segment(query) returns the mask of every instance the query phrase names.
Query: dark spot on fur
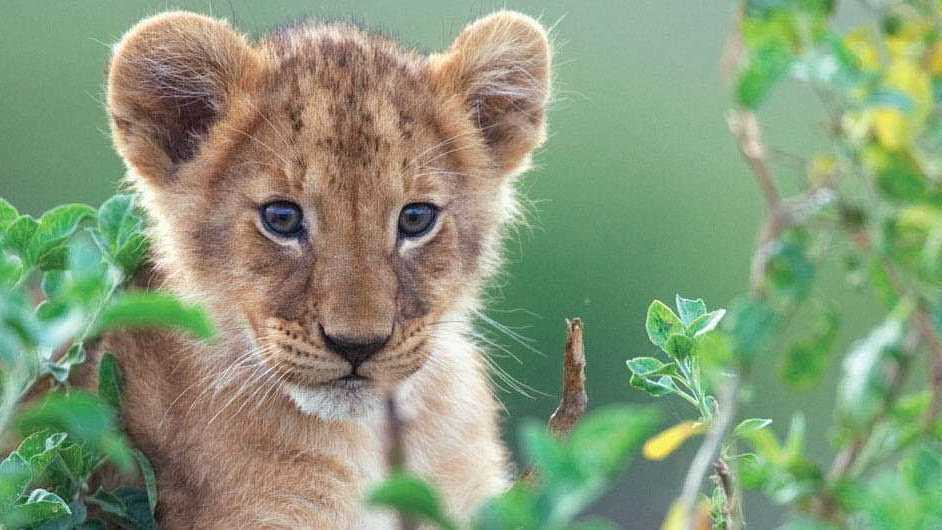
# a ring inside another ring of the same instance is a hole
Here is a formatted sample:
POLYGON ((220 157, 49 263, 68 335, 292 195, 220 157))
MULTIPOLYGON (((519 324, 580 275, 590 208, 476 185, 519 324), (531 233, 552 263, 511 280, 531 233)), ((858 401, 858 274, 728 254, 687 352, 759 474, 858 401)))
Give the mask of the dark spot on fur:
POLYGON ((289 119, 291 123, 292 129, 295 133, 299 132, 304 126, 302 115, 302 109, 299 105, 295 105, 288 109, 288 113, 289 119))

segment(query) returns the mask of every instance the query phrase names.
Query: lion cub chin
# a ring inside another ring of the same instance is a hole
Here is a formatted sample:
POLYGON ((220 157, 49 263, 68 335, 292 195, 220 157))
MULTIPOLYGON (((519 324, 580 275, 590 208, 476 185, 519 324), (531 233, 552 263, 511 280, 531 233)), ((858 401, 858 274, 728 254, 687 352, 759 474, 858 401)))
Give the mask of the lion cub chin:
POLYGON ((545 113, 550 87, 550 49, 544 29, 528 16, 502 10, 468 25, 446 51, 426 56, 347 24, 304 23, 283 27, 254 42, 221 21, 188 12, 170 12, 139 22, 114 47, 107 80, 107 104, 115 147, 128 166, 128 182, 140 194, 152 233, 152 266, 137 279, 141 288, 161 287, 204 304, 218 323, 219 339, 200 344, 166 331, 123 332, 106 337, 101 347, 118 354, 128 387, 122 415, 129 435, 156 467, 159 489, 158 520, 162 529, 203 528, 384 528, 388 516, 367 511, 361 500, 367 487, 387 473, 384 450, 388 427, 382 404, 391 398, 402 413, 406 467, 437 485, 454 517, 465 519, 487 498, 508 487, 508 461, 499 433, 498 411, 481 354, 471 339, 469 316, 479 309, 480 292, 498 267, 502 235, 516 213, 514 184, 545 137, 545 113))
POLYGON ((289 384, 285 385, 286 394, 293 401, 300 411, 306 414, 317 416, 325 420, 354 420, 372 417, 378 411, 382 398, 382 394, 370 388, 366 388, 357 381, 348 382, 343 381, 335 385, 311 388, 289 384))

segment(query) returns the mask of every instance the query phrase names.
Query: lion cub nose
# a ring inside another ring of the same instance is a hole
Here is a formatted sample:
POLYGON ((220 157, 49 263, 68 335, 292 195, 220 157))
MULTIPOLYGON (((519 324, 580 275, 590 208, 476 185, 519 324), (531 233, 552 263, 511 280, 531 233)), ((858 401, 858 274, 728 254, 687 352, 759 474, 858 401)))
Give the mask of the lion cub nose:
POLYGON ((340 334, 334 334, 328 333, 322 325, 320 329, 325 347, 341 356, 353 365, 354 370, 361 364, 367 360, 387 343, 391 334, 381 335, 359 336, 340 334))

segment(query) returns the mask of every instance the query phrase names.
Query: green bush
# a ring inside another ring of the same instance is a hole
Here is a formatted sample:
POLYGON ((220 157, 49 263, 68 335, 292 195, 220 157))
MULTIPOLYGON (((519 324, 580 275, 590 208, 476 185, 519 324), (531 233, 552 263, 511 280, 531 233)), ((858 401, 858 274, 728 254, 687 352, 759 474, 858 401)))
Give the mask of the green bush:
POLYGON ((114 356, 105 353, 99 363, 97 394, 69 386, 70 372, 86 360, 85 343, 106 330, 132 326, 159 326, 180 328, 204 339, 214 334, 210 321, 200 309, 185 305, 169 295, 156 292, 125 292, 124 288, 148 249, 141 218, 135 210, 133 195, 117 195, 96 210, 86 205, 68 205, 54 208, 37 219, 21 214, 0 198, 0 422, 0 431, 7 446, 19 438, 21 443, 0 462, 0 528, 81 529, 106 528, 106 522, 125 528, 155 528, 156 484, 153 470, 143 454, 129 446, 116 420, 121 398, 121 376, 114 356), (91 489, 96 471, 110 465, 125 474, 138 473, 143 488, 91 489), (49 385, 40 397, 23 404, 38 385, 49 385), (97 516, 88 518, 90 509, 97 516))

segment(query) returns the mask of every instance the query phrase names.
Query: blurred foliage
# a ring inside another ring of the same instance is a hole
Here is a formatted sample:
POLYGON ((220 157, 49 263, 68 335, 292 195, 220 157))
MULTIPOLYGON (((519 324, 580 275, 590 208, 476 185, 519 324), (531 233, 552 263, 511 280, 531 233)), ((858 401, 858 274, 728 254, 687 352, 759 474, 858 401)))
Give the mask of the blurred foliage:
POLYGON ((167 294, 155 292, 125 292, 125 287, 148 249, 142 221, 131 195, 115 195, 97 210, 81 204, 59 206, 37 218, 19 214, 13 206, 0 198, 0 433, 7 448, 19 443, 0 463, 0 528, 91 529, 114 527, 145 530, 155 528, 156 479, 146 456, 129 446, 116 420, 121 400, 121 373, 114 356, 105 352, 98 365, 98 392, 71 387, 70 372, 86 361, 86 343, 108 329, 133 326, 157 326, 178 328, 204 339, 213 335, 212 325, 202 310, 184 304, 167 294), (143 487, 96 488, 95 473, 108 466, 123 474, 137 474, 143 487))
MULTIPOLYGON (((524 423, 521 432, 525 454, 537 477, 533 480, 521 480, 505 493, 488 501, 480 510, 468 527, 477 530, 503 530, 508 529, 531 530, 582 530, 615 528, 604 521, 576 522, 577 516, 609 488, 618 474, 627 466, 657 422, 657 415, 651 409, 629 405, 611 405, 598 409, 583 419, 567 440, 558 440, 551 436, 543 425, 530 422, 524 423)), ((419 478, 399 472, 374 488, 367 498, 371 504, 393 508, 420 521, 432 523, 445 530, 458 529, 460 524, 449 519, 443 510, 434 489, 419 478)))
MULTIPOLYGON (((708 495, 696 481, 692 499, 683 495, 665 517, 663 530, 745 528, 749 511, 743 507, 743 490, 758 490, 792 514, 781 530, 916 530, 942 527, 940 512, 942 373, 942 111, 942 2, 935 0, 888 0, 864 2, 875 23, 843 31, 834 23, 834 0, 743 0, 732 50, 737 60, 730 125, 768 201, 769 217, 754 253, 750 291, 731 301, 728 311, 708 311, 704 302, 677 297, 675 310, 656 300, 649 308, 644 328, 660 354, 628 360, 628 384, 656 398, 679 397, 693 407, 692 415, 646 441, 641 452, 651 460, 663 460, 688 441, 704 435, 703 446, 691 465, 690 480, 711 472, 714 486, 708 495), (808 157, 797 193, 785 197, 768 164, 757 115, 786 78, 808 86, 821 101, 824 113, 820 118, 830 141, 808 157), (781 382, 799 390, 826 384, 837 388, 832 427, 832 462, 824 463, 809 457, 805 417, 796 413, 783 439, 766 418, 744 418, 730 425, 725 420, 755 393, 749 381, 774 358, 781 382), (818 286, 821 268, 831 262, 843 263, 849 285, 871 294, 886 313, 881 322, 854 342, 844 355, 837 381, 822 381, 822 374, 836 361, 837 338, 849 309, 835 305, 818 286)), ((523 501, 503 505, 508 511, 530 513, 523 501)), ((521 521, 496 528, 532 528, 521 521)), ((552 474, 542 483, 530 489, 552 487, 552 474)))

